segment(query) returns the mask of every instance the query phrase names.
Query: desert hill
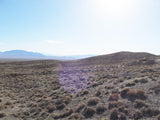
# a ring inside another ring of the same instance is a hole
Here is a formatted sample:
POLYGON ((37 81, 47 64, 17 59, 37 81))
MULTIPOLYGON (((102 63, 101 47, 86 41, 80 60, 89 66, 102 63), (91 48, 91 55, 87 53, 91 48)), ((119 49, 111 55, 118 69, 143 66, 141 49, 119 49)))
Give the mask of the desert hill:
POLYGON ((19 119, 26 120, 160 120, 160 62, 157 61, 157 56, 147 53, 140 53, 120 52, 113 54, 93 57, 79 60, 69 61, 45 60, 6 62, 0 63, 0 119, 5 120, 15 120, 19 119))
POLYGON ((122 51, 124 52, 120 52, 104 55, 102 55, 91 57, 86 58, 77 60, 70 61, 64 62, 68 64, 64 64, 67 65, 73 64, 71 65, 76 66, 82 65, 80 66, 86 65, 90 65, 105 64, 113 64, 117 63, 130 62, 130 63, 133 62, 145 59, 148 60, 154 60, 158 58, 160 58, 160 57, 159 57, 156 55, 144 52, 126 52, 122 51))
POLYGON ((108 64, 112 63, 116 63, 123 62, 133 61, 140 60, 144 58, 151 59, 155 59, 156 55, 150 54, 151 53, 139 52, 118 52, 116 53, 105 55, 98 56, 92 57, 82 60, 82 62, 86 62, 96 64, 103 63, 105 64, 110 63, 108 64))

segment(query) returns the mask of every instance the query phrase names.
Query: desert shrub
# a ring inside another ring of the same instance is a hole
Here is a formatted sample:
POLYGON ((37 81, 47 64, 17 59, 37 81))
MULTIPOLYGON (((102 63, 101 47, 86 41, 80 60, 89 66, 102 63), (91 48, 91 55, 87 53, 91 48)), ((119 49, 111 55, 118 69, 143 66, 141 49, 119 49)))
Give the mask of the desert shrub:
POLYGON ((126 114, 118 111, 119 110, 115 108, 111 110, 110 119, 111 120, 126 120, 126 114))
POLYGON ((101 84, 102 83, 96 82, 94 82, 90 85, 93 87, 95 87, 101 84))
POLYGON ((117 82, 122 83, 124 80, 125 79, 119 78, 117 82))
POLYGON ((148 65, 152 65, 156 63, 155 60, 147 60, 145 64, 148 65))
POLYGON ((103 105, 99 105, 98 107, 97 105, 96 112, 97 114, 101 114, 107 110, 107 108, 103 105))
POLYGON ((9 106, 12 105, 12 102, 10 101, 8 101, 4 104, 9 106))
POLYGON ((153 108, 147 108, 143 107, 141 110, 141 111, 143 115, 143 116, 147 117, 158 116, 156 115, 160 114, 160 110, 153 108))
POLYGON ((73 113, 73 109, 69 109, 60 116, 65 117, 71 115, 73 113))
POLYGON ((126 88, 122 89, 120 92, 121 97, 124 97, 122 98, 126 97, 127 92, 130 90, 127 86, 126 88))
POLYGON ((107 85, 106 84, 105 89, 109 89, 107 90, 112 89, 115 87, 112 85, 107 85))
POLYGON ((62 104, 63 100, 61 99, 57 99, 55 102, 56 105, 58 105, 62 104))
POLYGON ((92 117, 95 113, 96 112, 93 108, 89 107, 86 107, 83 112, 82 114, 87 118, 88 118, 92 117))
POLYGON ((130 99, 130 100, 141 99, 145 99, 146 98, 144 90, 138 89, 134 90, 130 90, 126 93, 126 97, 130 99))
POLYGON ((87 90, 83 90, 82 92, 81 90, 80 96, 83 96, 88 94, 90 92, 87 90))
POLYGON ((109 120, 109 118, 102 118, 99 120, 109 120))
POLYGON ((110 95, 108 100, 111 101, 118 101, 119 98, 119 94, 118 93, 114 93, 110 95))
POLYGON ((97 105, 98 101, 99 103, 99 98, 97 97, 93 97, 89 99, 88 102, 89 107, 90 106, 97 105))
POLYGON ((134 107, 137 108, 148 107, 148 103, 147 105, 144 101, 137 99, 136 99, 134 103, 134 107))
POLYGON ((75 108, 75 112, 80 112, 85 106, 86 108, 86 104, 82 103, 80 104, 75 108))
POLYGON ((118 120, 118 110, 116 109, 112 109, 111 112, 110 116, 110 120, 118 120))
POLYGON ((118 120, 126 120, 126 115, 123 113, 119 113, 118 120))
MULTIPOLYGON (((40 114, 40 116, 42 119, 43 120, 48 117, 46 116, 49 116, 49 113, 43 112, 40 114)), ((37 120, 39 120, 38 118, 37 120)))
POLYGON ((0 118, 2 118, 6 116, 6 114, 4 113, 0 113, 0 118))
POLYGON ((147 83, 149 81, 145 78, 141 79, 138 81, 141 83, 147 83))
POLYGON ((72 120, 78 120, 82 119, 81 115, 78 113, 72 113, 70 117, 67 119, 72 120))
POLYGON ((134 82, 137 83, 139 82, 139 79, 135 79, 134 82))
POLYGON ((141 119, 143 116, 142 112, 139 111, 133 114, 133 119, 136 120, 141 119))
POLYGON ((123 104, 121 101, 110 101, 108 107, 108 109, 117 108, 124 105, 123 104))
POLYGON ((63 103, 56 106, 57 111, 58 110, 63 110, 61 109, 65 108, 66 105, 63 103))
POLYGON ((0 111, 5 108, 5 107, 1 102, 0 105, 0 111))
POLYGON ((68 110, 63 113, 57 114, 53 114, 53 118, 55 119, 59 119, 69 116, 74 112, 72 111, 74 110, 70 109, 68 110))
POLYGON ((118 109, 120 112, 125 114, 128 115, 129 111, 126 105, 122 105, 118 107, 118 109))
POLYGON ((135 86, 137 84, 133 81, 130 82, 125 85, 128 87, 135 86))
POLYGON ((156 93, 154 94, 159 94, 160 92, 160 85, 158 85, 157 86, 150 88, 156 93))
POLYGON ((101 91, 102 90, 98 89, 95 95, 98 96, 100 96, 101 95, 101 91))
POLYGON ((22 113, 26 116, 29 116, 31 114, 27 111, 25 111, 22 113))
POLYGON ((29 113, 30 111, 30 113, 39 114, 42 110, 42 109, 38 107, 33 107, 35 108, 30 109, 29 113))
POLYGON ((158 114, 156 118, 158 120, 160 120, 160 114, 158 114))
POLYGON ((53 112, 56 108, 56 106, 52 104, 49 104, 47 107, 47 109, 49 113, 53 112))
POLYGON ((145 91, 140 89, 137 89, 135 92, 136 97, 140 99, 142 99, 146 98, 145 93, 145 91))
POLYGON ((69 104, 71 100, 71 97, 69 96, 67 96, 63 98, 63 102, 66 104, 69 104))

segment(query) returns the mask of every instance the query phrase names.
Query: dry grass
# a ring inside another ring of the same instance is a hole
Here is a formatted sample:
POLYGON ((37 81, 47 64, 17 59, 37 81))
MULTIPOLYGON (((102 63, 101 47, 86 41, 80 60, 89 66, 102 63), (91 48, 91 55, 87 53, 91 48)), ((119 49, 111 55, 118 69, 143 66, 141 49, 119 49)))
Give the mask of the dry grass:
POLYGON ((111 101, 118 101, 119 97, 119 94, 118 93, 114 93, 110 95, 109 96, 108 100, 111 101))
POLYGON ((111 112, 110 116, 110 120, 127 120, 126 115, 125 114, 120 112, 116 109, 112 109, 111 112))
POLYGON ((144 107, 141 109, 142 115, 143 113, 143 116, 147 117, 158 116, 156 115, 160 114, 160 110, 159 110, 155 108, 149 108, 144 107))
POLYGON ((113 120, 146 119, 154 119, 158 118, 159 114, 160 103, 159 96, 159 91, 160 64, 153 65, 141 64, 136 65, 130 64, 130 61, 124 62, 125 63, 101 64, 98 60, 97 64, 82 63, 81 61, 71 61, 63 62, 47 61, 42 61, 17 62, 9 63, 0 63, 0 69, 4 71, 0 71, 0 109, 1 113, 5 113, 4 119, 8 119, 12 117, 14 119, 25 119, 40 120, 51 119, 70 120, 97 119, 102 120, 109 119, 113 120))
POLYGON ((136 108, 148 107, 149 105, 144 101, 140 100, 136 99, 138 100, 135 100, 134 105, 135 109, 136 108))
POLYGON ((136 89, 134 90, 130 89, 126 94, 126 98, 131 99, 129 100, 142 99, 146 99, 145 91, 140 89, 136 89))
POLYGON ((84 103, 79 104, 75 109, 75 112, 79 112, 84 108, 86 107, 86 104, 84 103))

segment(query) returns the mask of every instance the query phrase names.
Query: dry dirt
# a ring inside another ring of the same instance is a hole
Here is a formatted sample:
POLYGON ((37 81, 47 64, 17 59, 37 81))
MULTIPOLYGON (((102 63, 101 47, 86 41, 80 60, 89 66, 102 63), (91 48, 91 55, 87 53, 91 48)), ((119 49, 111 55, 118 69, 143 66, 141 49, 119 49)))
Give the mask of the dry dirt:
POLYGON ((44 60, 40 61, 8 62, 5 62, 0 63, 0 120, 52 120, 56 119, 63 120, 86 120, 84 119, 93 120, 160 120, 160 63, 146 64, 139 62, 125 62, 110 64, 76 64, 72 64, 72 61, 68 62, 63 62, 51 60, 44 60))

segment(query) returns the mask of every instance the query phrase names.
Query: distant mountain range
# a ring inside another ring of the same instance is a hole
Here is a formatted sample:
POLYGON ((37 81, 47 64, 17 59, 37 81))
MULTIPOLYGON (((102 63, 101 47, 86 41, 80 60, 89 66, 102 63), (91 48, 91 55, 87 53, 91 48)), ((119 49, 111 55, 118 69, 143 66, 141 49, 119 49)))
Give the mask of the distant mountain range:
POLYGON ((49 56, 36 52, 30 52, 22 50, 12 50, 10 51, 0 52, 0 59, 12 60, 12 59, 16 60, 14 59, 18 60, 16 59, 33 60, 46 59, 50 59, 63 60, 72 60, 85 58, 90 57, 95 55, 81 55, 65 56, 49 56))
POLYGON ((100 64, 98 63, 104 64, 117 63, 127 61, 132 61, 139 60, 144 58, 155 59, 153 58, 158 58, 158 61, 160 61, 160 56, 155 55, 153 54, 142 52, 128 52, 124 51, 110 54, 95 56, 97 55, 82 55, 64 56, 48 56, 40 53, 34 52, 30 52, 22 50, 12 50, 10 51, 0 52, 0 61, 4 61, 21 60, 44 60, 48 59, 59 60, 74 60, 76 61, 72 61, 72 65, 73 63, 80 64, 100 64))

